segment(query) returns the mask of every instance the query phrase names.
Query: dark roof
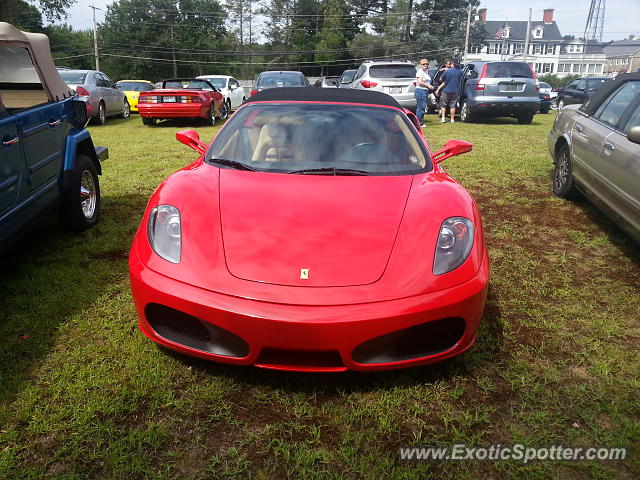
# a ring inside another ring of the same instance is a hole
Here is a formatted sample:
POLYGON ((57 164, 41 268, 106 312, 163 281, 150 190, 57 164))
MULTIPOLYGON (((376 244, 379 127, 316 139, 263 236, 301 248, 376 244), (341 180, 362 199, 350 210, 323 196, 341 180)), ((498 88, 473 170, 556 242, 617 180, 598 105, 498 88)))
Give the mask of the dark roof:
POLYGON ((280 88, 272 88, 264 90, 248 98, 245 103, 268 101, 287 101, 310 102, 352 103, 378 105, 395 107, 402 110, 402 108, 394 98, 384 93, 372 91, 366 91, 351 89, 322 89, 310 87, 284 87, 280 88))
MULTIPOLYGON (((534 38, 531 33, 528 40, 533 43, 543 41, 562 41, 563 37, 555 21, 551 23, 545 23, 542 21, 531 21, 531 31, 535 30, 539 26, 543 26, 543 34, 542 38, 534 38)), ((527 21, 506 21, 509 28, 509 36, 505 41, 525 41, 526 37, 527 21)), ((486 39, 495 39, 496 32, 505 24, 505 21, 488 21, 484 24, 487 35, 486 39)))
POLYGON ((609 45, 603 48, 604 53, 608 56, 625 56, 632 55, 640 51, 640 39, 636 39, 634 40, 626 40, 613 42, 609 45))
POLYGON ((585 54, 599 54, 603 53, 603 45, 599 42, 596 40, 591 39, 589 40, 588 40, 585 46, 585 54))

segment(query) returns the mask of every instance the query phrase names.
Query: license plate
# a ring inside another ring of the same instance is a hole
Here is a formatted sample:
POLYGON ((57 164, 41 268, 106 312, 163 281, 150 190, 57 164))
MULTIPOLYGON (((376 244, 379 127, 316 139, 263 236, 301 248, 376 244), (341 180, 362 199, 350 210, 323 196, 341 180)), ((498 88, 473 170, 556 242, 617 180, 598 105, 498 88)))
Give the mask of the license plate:
POLYGON ((166 103, 176 103, 176 97, 174 96, 164 96, 163 98, 163 102, 166 103))
POLYGON ((519 84, 503 84, 503 91, 519 91, 519 84))
POLYGON ((402 93, 402 87, 390 87, 389 89, 391 94, 398 94, 402 93))

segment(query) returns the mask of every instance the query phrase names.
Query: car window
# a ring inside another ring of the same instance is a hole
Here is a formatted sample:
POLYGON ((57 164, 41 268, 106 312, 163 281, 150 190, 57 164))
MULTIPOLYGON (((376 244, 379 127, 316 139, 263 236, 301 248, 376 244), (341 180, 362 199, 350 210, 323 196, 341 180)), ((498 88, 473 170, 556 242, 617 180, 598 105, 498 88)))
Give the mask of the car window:
POLYGON ((414 174, 431 168, 429 158, 416 132, 405 115, 394 109, 365 106, 349 106, 333 104, 257 104, 248 105, 234 114, 218 135, 207 153, 207 157, 238 161, 260 170, 271 172, 288 172, 305 169, 347 169, 382 175, 414 174))
POLYGON ((106 74, 102 73, 101 72, 101 77, 105 83, 105 86, 111 88, 116 88, 115 85, 115 84, 106 74))
POLYGON ((273 87, 281 85, 284 86, 304 86, 305 84, 303 76, 297 72, 275 72, 263 74, 258 78, 257 87, 273 87))
POLYGON ((352 81, 361 78, 364 73, 366 69, 366 67, 365 65, 361 65, 357 71, 352 81))
POLYGON ((62 78, 67 84, 72 85, 80 85, 85 83, 85 80, 88 74, 87 72, 69 71, 64 70, 60 70, 59 73, 62 78))
POLYGON ((540 82, 540 87, 543 88, 551 88, 551 86, 547 83, 543 82, 540 82))
POLYGON ((208 80, 211 84, 217 88, 222 89, 220 88, 225 88, 226 84, 226 79, 224 78, 209 78, 205 79, 208 80))
POLYGON ((586 89, 586 81, 582 79, 580 80, 579 80, 574 88, 579 89, 577 90, 582 90, 586 89))
POLYGON ((513 77, 520 78, 534 78, 529 65, 523 62, 493 62, 487 64, 485 75, 486 78, 509 78, 513 77))
POLYGON ((586 82, 586 86, 587 90, 591 91, 595 91, 597 90, 606 83, 613 79, 601 78, 603 79, 587 79, 586 82))
POLYGON ((4 94, 4 105, 8 108, 22 109, 45 103, 47 99, 44 89, 28 49, 23 47, 10 45, 0 46, 0 84, 4 94))
POLYGON ((108 87, 110 86, 105 77, 104 77, 100 74, 96 73, 95 75, 94 73, 95 84, 99 87, 108 87))
POLYGON ((562 88, 569 89, 573 89, 577 87, 578 81, 579 80, 575 80, 569 83, 564 87, 562 88))
POLYGON ((410 78, 414 79, 416 75, 416 68, 410 64, 405 65, 372 65, 369 69, 369 76, 372 78, 386 79, 401 78, 410 78))
POLYGON ((620 86, 608 99, 604 101, 596 111, 594 117, 611 126, 617 126, 624 112, 634 100, 638 98, 640 89, 640 81, 629 81, 620 86))
POLYGON ((123 82, 121 81, 117 83, 120 85, 124 91, 133 91, 138 92, 149 91, 153 89, 153 85, 141 82, 123 82))
POLYGON ((201 90, 206 91, 213 91, 214 89, 210 84, 209 82, 202 80, 193 80, 188 83, 188 84, 184 86, 184 88, 191 89, 201 90))

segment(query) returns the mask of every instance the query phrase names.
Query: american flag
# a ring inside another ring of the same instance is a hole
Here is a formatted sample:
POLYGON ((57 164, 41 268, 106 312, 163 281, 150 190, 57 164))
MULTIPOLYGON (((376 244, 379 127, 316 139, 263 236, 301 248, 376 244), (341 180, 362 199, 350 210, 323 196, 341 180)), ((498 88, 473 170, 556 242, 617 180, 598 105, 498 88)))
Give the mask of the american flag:
POLYGON ((495 39, 502 39, 506 37, 508 33, 509 29, 509 27, 505 21, 502 26, 497 30, 495 35, 495 39))

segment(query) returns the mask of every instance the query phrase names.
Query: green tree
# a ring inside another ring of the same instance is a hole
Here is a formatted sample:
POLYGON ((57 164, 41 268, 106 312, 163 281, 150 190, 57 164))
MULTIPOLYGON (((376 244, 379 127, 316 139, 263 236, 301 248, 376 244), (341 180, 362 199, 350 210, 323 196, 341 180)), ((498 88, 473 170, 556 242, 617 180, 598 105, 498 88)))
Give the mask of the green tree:
POLYGON ((41 14, 36 7, 22 0, 0 0, 0 21, 9 23, 22 30, 30 32, 39 33, 44 32, 41 14))
POLYGON ((343 61, 349 58, 348 43, 354 36, 357 31, 357 24, 354 19, 349 17, 347 7, 343 0, 325 0, 323 11, 322 26, 317 35, 317 42, 315 56, 315 61, 320 63, 320 74, 339 74, 346 68, 350 66, 347 62, 346 66, 343 61), (330 64, 337 61, 340 62, 337 64, 330 64))

